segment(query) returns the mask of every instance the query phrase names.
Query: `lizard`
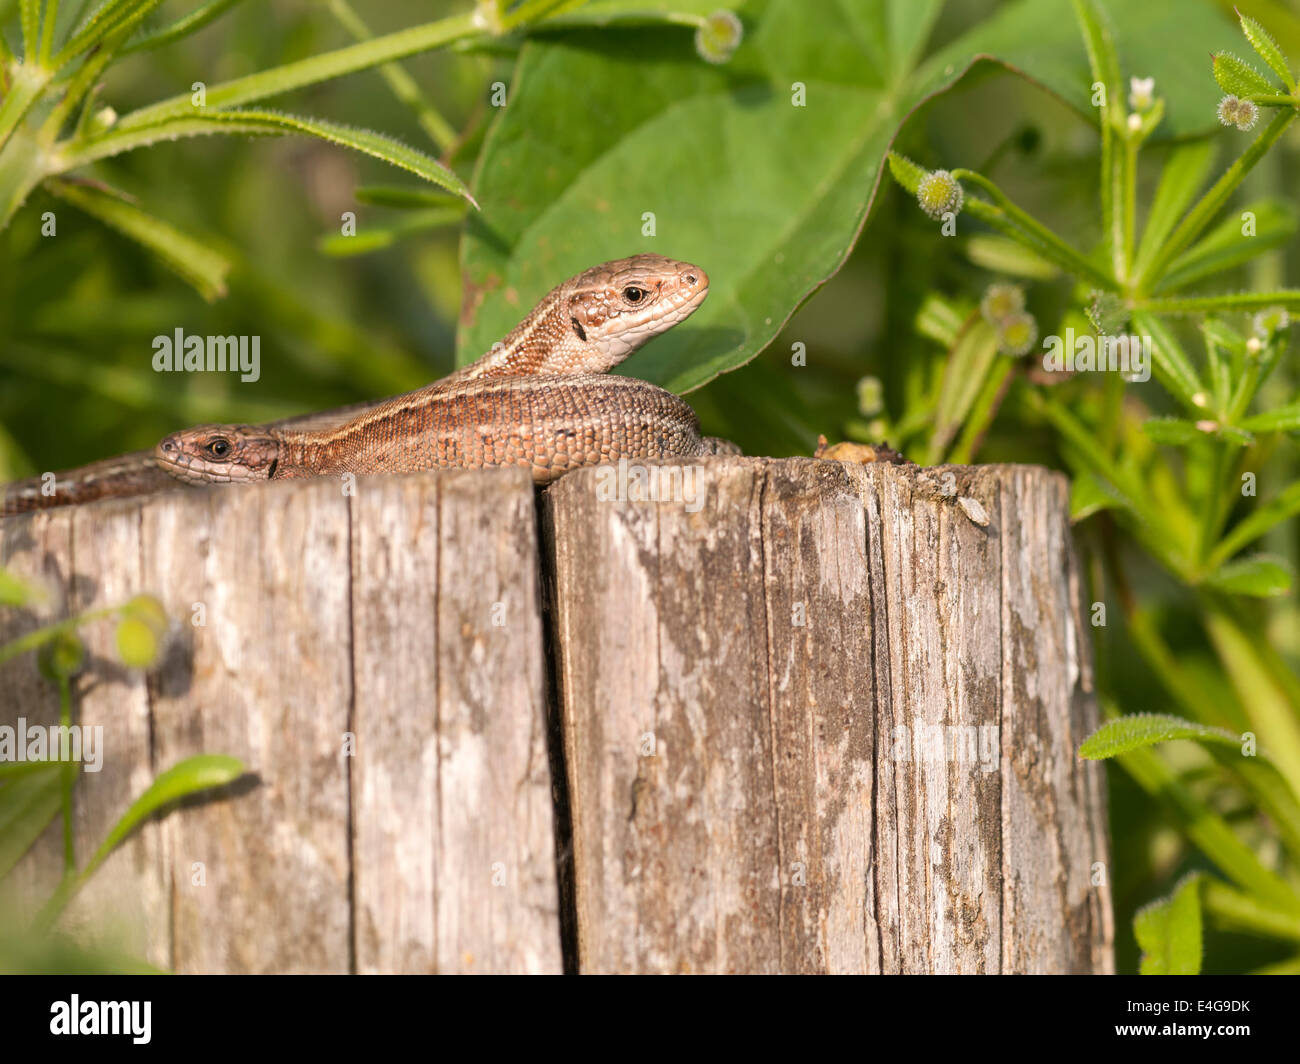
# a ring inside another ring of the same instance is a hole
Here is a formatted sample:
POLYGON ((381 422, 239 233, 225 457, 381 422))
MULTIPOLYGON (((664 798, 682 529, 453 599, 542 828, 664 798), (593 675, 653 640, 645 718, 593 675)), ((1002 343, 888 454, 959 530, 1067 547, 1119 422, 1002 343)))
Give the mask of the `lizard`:
MULTIPOLYGON (((315 469, 300 462, 265 462, 254 476, 226 476, 237 469, 230 456, 206 472, 194 452, 180 449, 208 436, 204 461, 215 458, 211 448, 216 436, 243 445, 239 455, 266 454, 267 439, 294 443, 336 441, 334 449, 314 452, 317 462, 339 461, 343 439, 362 440, 380 424, 392 431, 381 458, 373 442, 362 465, 369 469, 427 468, 424 445, 407 434, 424 419, 461 432, 460 462, 529 465, 536 476, 552 479, 580 457, 649 457, 735 451, 726 441, 703 441, 689 405, 648 383, 603 375, 647 341, 688 317, 707 296, 709 279, 700 266, 643 253, 593 267, 553 288, 506 337, 473 363, 410 395, 295 418, 265 426, 204 426, 169 436, 151 452, 136 452, 56 475, 54 495, 46 494, 42 477, 7 486, 0 515, 157 491, 184 481, 197 482, 310 475, 315 469), (580 454, 569 446, 579 436, 599 445, 580 454), (514 442, 498 455, 495 441, 513 433, 514 442)), ((440 448, 452 446, 445 435, 440 448)))

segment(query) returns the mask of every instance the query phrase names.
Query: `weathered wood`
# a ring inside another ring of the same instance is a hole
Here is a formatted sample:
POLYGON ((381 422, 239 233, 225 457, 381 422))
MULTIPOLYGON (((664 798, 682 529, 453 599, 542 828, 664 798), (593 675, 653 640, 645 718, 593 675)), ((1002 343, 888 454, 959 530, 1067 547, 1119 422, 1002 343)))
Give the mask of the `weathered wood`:
MULTIPOLYGON (((105 780, 87 775, 77 802, 106 795, 94 818, 78 817, 78 848, 82 861, 151 775, 194 753, 229 753, 246 761, 255 778, 232 788, 232 801, 199 803, 146 830, 113 860, 136 868, 138 901, 128 904, 149 926, 148 959, 183 972, 559 971, 561 959, 545 738, 545 671, 542 659, 533 488, 525 472, 361 479, 350 496, 332 479, 236 490, 181 492, 5 521, 0 564, 56 572, 77 607, 116 604, 141 590, 157 593, 177 625, 175 646, 146 689, 139 676, 109 665, 104 672, 118 688, 81 700, 81 721, 107 725, 105 780)), ((25 881, 48 885, 60 851, 56 832, 27 858, 47 871, 25 881)), ((100 895, 125 893, 110 861, 100 895)), ((1 724, 17 718, 22 706, 3 694, 1 724)))
POLYGON ((1091 863, 1105 860, 1105 814, 1099 769, 1074 758, 1076 744, 1096 721, 1069 534, 1065 479, 1041 469, 1012 467, 924 470, 737 458, 695 466, 697 498, 639 501, 632 475, 625 500, 609 499, 610 473, 591 469, 566 477, 547 492, 546 522, 554 572, 559 687, 572 809, 579 962, 583 971, 705 971, 916 972, 1109 971, 1112 962, 1109 891, 1092 883, 1091 863))
MULTIPOLYGON (((635 467, 570 474, 545 492, 540 554, 534 490, 523 471, 461 472, 175 492, 0 521, 0 563, 51 585, 51 616, 157 593, 174 622, 169 653, 148 679, 112 664, 110 625, 85 632, 96 657, 77 682, 81 721, 105 726, 105 772, 78 785, 75 834, 82 861, 151 776, 192 753, 231 753, 252 771, 224 799, 194 803, 146 826, 103 868, 66 920, 101 932, 106 910, 127 923, 126 949, 176 971, 559 971, 562 923, 574 925, 569 964, 587 972, 889 972, 1110 971, 1112 934, 1108 889, 1090 871, 1107 857, 1102 773, 1073 754, 1097 719, 1062 477, 1027 466, 927 470, 733 458, 673 467, 678 499, 638 500, 635 467), (538 587, 543 575, 550 595, 545 631, 538 587), (548 697, 559 740, 547 751, 548 697), (632 498, 607 497, 622 476, 632 498)), ((0 668, 0 720, 57 721, 57 700, 27 655, 0 668)), ((12 877, 30 893, 53 888, 63 848, 56 824, 12 877)), ((0 639, 31 629, 38 618, 3 612, 0 639)))

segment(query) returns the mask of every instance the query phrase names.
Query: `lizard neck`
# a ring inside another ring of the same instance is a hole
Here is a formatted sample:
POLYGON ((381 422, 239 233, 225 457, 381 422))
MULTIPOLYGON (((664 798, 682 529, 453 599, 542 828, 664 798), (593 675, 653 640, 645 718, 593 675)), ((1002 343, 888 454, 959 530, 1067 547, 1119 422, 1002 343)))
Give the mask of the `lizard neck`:
POLYGON ((445 378, 443 383, 516 376, 558 375, 575 372, 601 372, 616 363, 603 357, 600 344, 586 342, 580 338, 567 314, 569 284, 564 284, 551 291, 509 334, 473 363, 445 378))

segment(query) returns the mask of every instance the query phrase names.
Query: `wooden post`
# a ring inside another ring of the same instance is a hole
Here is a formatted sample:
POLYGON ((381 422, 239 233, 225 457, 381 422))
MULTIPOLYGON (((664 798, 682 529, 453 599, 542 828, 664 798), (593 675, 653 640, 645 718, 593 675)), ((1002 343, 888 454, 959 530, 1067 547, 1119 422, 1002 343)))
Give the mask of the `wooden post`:
POLYGON ((1032 467, 916 469, 738 458, 698 465, 690 496, 652 501, 609 500, 620 479, 598 469, 576 472, 549 490, 546 511, 573 840, 579 957, 583 970, 614 972, 1102 972, 1112 965, 1104 798, 1100 768, 1077 761, 1074 750, 1097 722, 1063 477, 1032 467))
MULTIPOLYGON (((111 631, 87 629, 95 657, 77 681, 81 723, 105 726, 105 768, 77 785, 76 836, 82 861, 151 776, 191 753, 241 756, 253 774, 220 800, 195 803, 145 827, 106 864, 66 919, 102 932, 110 910, 137 956, 179 971, 546 971, 569 970, 676 972, 1110 971, 1112 945, 1102 773, 1073 752, 1097 721, 1063 477, 1032 467, 917 469, 733 458, 666 467, 659 502, 637 497, 654 464, 572 473, 543 493, 540 552, 533 487, 520 470, 360 479, 350 495, 334 479, 172 493, 0 521, 0 564, 51 586, 53 616, 154 592, 176 624, 168 657, 149 678, 111 664, 111 631)), ((57 721, 57 701, 27 656, 0 667, 0 723, 57 721)), ((61 837, 53 824, 12 876, 28 893, 48 892, 60 869, 61 837)), ((37 618, 0 611, 0 641, 36 626, 37 618)))

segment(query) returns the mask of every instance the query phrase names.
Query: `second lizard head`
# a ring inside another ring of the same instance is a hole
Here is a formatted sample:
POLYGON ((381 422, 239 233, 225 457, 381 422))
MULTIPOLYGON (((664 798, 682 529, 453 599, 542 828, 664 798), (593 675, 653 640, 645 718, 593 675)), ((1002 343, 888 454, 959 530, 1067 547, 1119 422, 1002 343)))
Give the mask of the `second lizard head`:
POLYGON ((155 448, 155 459, 163 470, 182 481, 197 484, 248 482, 270 479, 274 475, 280 456, 280 440, 274 433, 262 428, 244 425, 204 425, 168 435, 155 448))

